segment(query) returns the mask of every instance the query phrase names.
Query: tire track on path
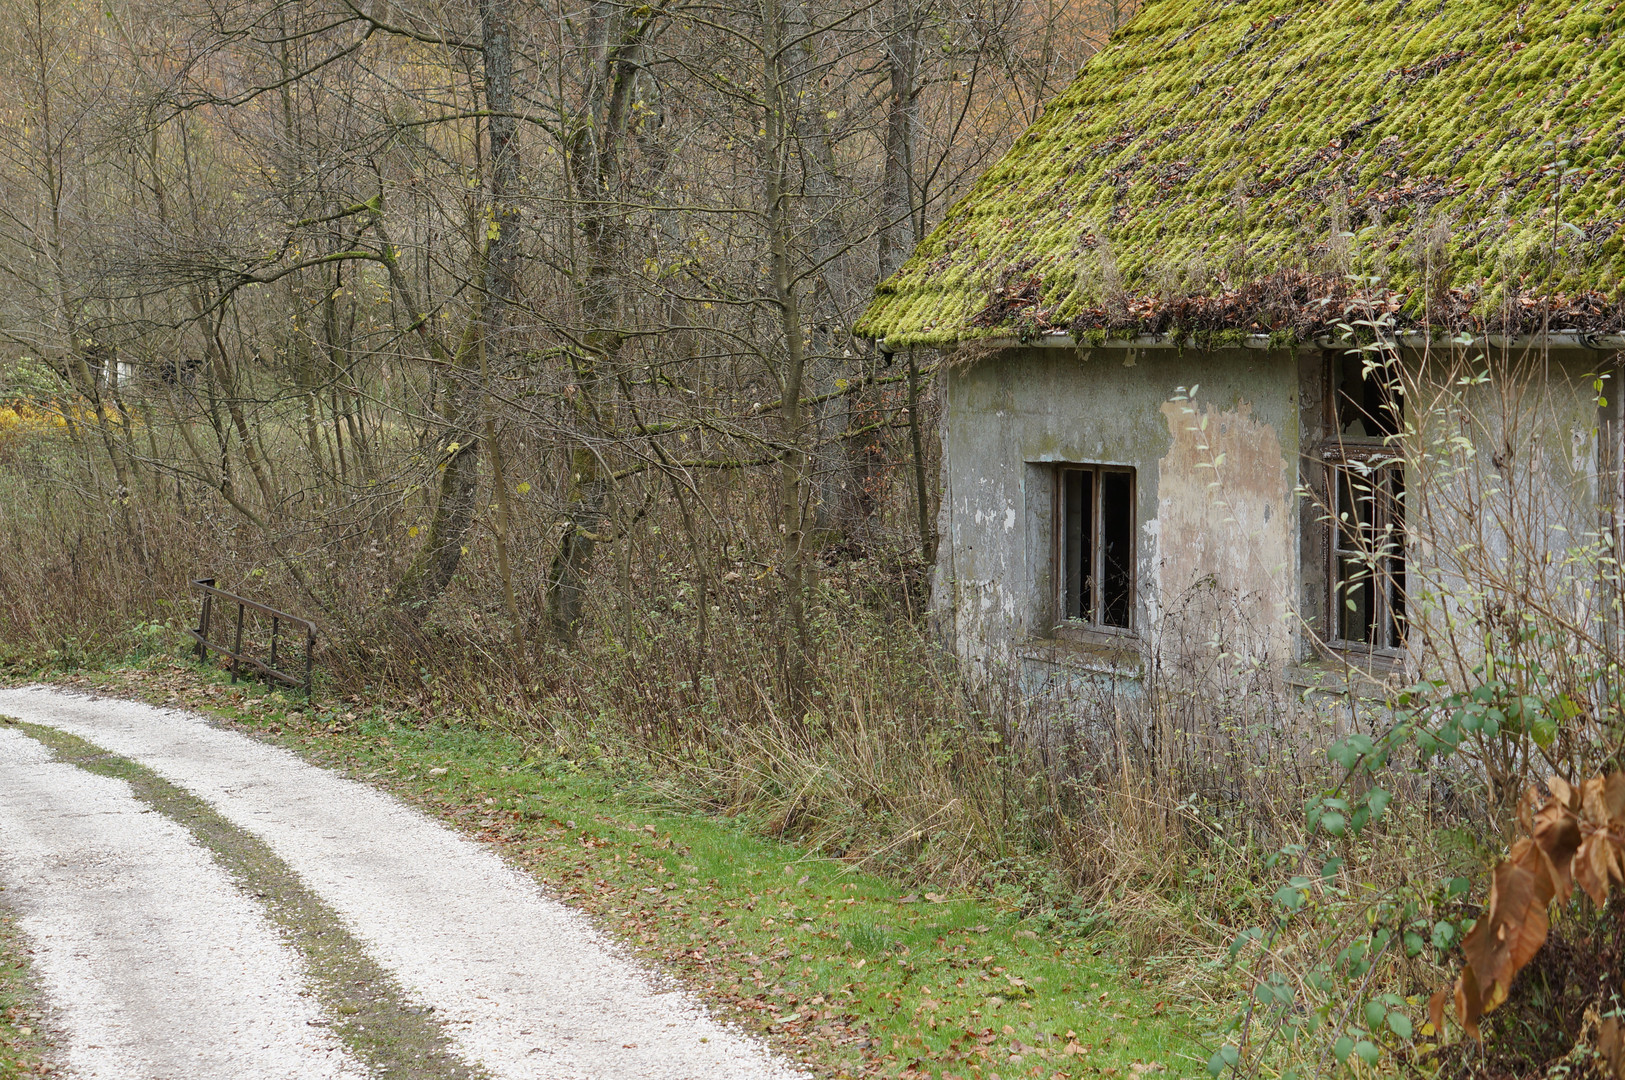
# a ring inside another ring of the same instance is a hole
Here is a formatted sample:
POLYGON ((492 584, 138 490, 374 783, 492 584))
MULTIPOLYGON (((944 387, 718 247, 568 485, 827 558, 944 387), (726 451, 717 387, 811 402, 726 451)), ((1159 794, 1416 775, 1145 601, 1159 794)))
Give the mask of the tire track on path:
POLYGON ((320 1026, 318 1005, 303 995, 300 966, 258 909, 180 826, 143 806, 123 783, 52 760, 46 748, 13 728, 0 727, 0 869, 19 927, 34 945, 34 965, 45 994, 65 1031, 59 1058, 71 1073, 87 1080, 364 1080, 366 1073, 349 1058, 339 1040, 320 1026))
POLYGON ((417 1002, 433 1006, 459 1052, 501 1080, 782 1080, 801 1075, 757 1040, 718 1023, 687 993, 657 990, 653 976, 592 927, 588 919, 543 895, 533 882, 488 850, 365 785, 308 764, 286 751, 213 726, 194 714, 34 687, 0 692, 0 711, 73 734, 129 758, 205 800, 233 825, 257 837, 325 903, 417 1002))

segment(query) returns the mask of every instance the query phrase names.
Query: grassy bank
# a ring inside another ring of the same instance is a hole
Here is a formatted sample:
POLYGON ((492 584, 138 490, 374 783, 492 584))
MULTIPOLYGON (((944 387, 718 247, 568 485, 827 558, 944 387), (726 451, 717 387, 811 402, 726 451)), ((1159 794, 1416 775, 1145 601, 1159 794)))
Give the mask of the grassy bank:
POLYGON ((383 706, 318 701, 316 708, 252 685, 226 686, 220 673, 155 654, 136 664, 55 677, 72 685, 207 711, 230 725, 378 785, 495 846, 566 902, 591 913, 633 951, 656 961, 723 1012, 830 1076, 968 1077, 1205 1076, 1199 1021, 1074 926, 1024 919, 1013 905, 985 897, 922 892, 754 833, 736 819, 683 811, 639 766, 622 759, 581 756, 477 722, 431 723, 383 706))

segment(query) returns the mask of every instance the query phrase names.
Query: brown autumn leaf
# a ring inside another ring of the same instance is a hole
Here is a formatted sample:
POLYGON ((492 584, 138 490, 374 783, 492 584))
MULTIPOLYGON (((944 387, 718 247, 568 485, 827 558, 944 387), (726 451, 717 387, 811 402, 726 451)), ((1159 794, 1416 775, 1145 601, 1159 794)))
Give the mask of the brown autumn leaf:
POLYGON ((1462 943, 1479 998, 1464 1004, 1462 991, 1458 989, 1458 1019, 1471 1030, 1477 1025, 1468 1023, 1469 1014, 1490 1012, 1504 1001, 1513 976, 1530 961, 1546 939, 1549 923, 1547 907, 1556 892, 1546 856, 1533 840, 1526 838, 1515 843, 1509 859, 1495 868, 1487 911, 1462 943))
POLYGON ((1606 810, 1607 820, 1611 825, 1620 823, 1625 817, 1625 771, 1617 771, 1608 777, 1603 794, 1603 803, 1606 810))
POLYGON ((1574 881, 1571 871, 1571 863, 1582 842, 1582 832, 1579 820, 1568 806, 1553 799, 1532 816, 1531 838, 1544 856, 1557 900, 1566 901, 1572 893, 1574 881))
POLYGON ((1441 989, 1432 994, 1429 1000, 1429 1019, 1433 1029, 1434 1038, 1442 1040, 1444 1033, 1444 1012, 1449 994, 1448 989, 1441 989))
POLYGON ((1622 1036, 1620 1021, 1617 1017, 1609 1016, 1601 1021, 1598 1030, 1596 1049, 1607 1065, 1608 1075, 1618 1078, 1625 1075, 1625 1040, 1622 1036))
POLYGON ((1582 844, 1573 861, 1574 879, 1593 901, 1600 906, 1606 902, 1609 886, 1612 844, 1606 833, 1592 833, 1582 844))
POLYGON ((1457 1018, 1469 1035, 1476 1039, 1481 1038, 1478 1022, 1483 1012, 1481 998, 1478 983, 1471 967, 1466 966, 1454 985, 1453 996, 1457 1018))
MULTIPOLYGON (((1568 900, 1576 883, 1599 905, 1605 903, 1612 884, 1625 879, 1625 770, 1606 777, 1593 777, 1577 788, 1556 775, 1547 780, 1550 796, 1536 808, 1538 796, 1533 790, 1519 807, 1518 821, 1528 834, 1494 870, 1486 911, 1461 943, 1467 963, 1452 989, 1457 1019, 1473 1038, 1479 1038, 1478 1019, 1504 1002, 1515 975, 1532 960, 1547 938, 1552 899, 1568 900)), ((1430 1001, 1430 1012, 1443 1004, 1443 990, 1430 1001)))

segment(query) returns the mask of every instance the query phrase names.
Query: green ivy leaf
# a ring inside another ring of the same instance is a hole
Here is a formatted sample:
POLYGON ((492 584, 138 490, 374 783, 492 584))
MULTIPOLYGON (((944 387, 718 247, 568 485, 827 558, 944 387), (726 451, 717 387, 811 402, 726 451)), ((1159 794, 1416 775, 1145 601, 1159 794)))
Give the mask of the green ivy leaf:
POLYGON ((1337 1039, 1333 1046, 1334 1057, 1339 1064, 1344 1064, 1354 1048, 1354 1041, 1346 1035, 1337 1039))
POLYGON ((1354 1046, 1354 1051, 1368 1066, 1375 1066, 1380 1058, 1380 1052, 1377 1046, 1369 1040, 1362 1040, 1354 1046))
POLYGON ((1413 1025, 1409 1017, 1399 1011, 1389 1012, 1387 1019, 1388 1026, 1399 1038, 1407 1040, 1411 1039, 1413 1035, 1413 1025))

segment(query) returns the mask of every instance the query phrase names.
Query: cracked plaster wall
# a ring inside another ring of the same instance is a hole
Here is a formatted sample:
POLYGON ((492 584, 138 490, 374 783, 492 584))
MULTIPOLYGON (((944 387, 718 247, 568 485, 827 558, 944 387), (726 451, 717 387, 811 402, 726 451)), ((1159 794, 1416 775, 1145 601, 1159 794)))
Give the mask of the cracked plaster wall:
POLYGON ((1134 620, 1138 642, 1203 641, 1221 627, 1246 639, 1248 647, 1286 659, 1295 645, 1290 609, 1296 579, 1299 362, 1289 353, 1238 351, 1011 349, 950 372, 944 381, 945 405, 941 545, 932 599, 937 618, 970 670, 986 675, 1020 657, 1041 663, 1064 663, 1080 646, 1054 637, 1053 467, 1067 462, 1132 466, 1136 471, 1137 590, 1134 620))

